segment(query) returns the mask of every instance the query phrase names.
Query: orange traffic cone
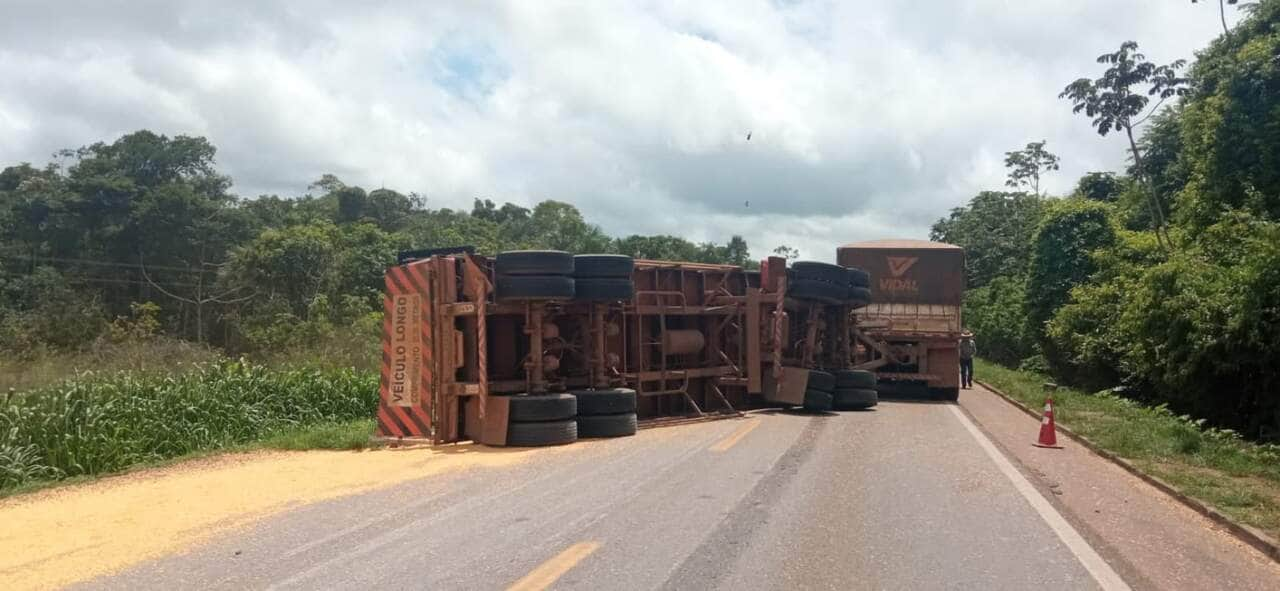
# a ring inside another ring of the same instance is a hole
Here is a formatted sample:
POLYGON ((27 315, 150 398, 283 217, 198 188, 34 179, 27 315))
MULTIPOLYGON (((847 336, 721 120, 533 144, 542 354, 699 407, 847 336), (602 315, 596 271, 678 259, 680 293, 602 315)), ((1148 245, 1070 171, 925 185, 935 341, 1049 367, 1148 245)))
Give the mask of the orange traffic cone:
POLYGON ((1038 441, 1032 444, 1037 447, 1061 449, 1062 447, 1056 443, 1056 431, 1052 401, 1051 397, 1046 399, 1042 421, 1038 441))

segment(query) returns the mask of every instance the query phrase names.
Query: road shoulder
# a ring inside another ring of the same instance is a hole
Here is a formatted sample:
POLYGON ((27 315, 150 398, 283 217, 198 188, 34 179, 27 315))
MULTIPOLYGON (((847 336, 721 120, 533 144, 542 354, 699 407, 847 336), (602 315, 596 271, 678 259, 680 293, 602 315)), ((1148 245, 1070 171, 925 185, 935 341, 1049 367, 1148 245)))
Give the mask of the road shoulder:
POLYGON ((1229 534, 1217 524, 1172 499, 1159 490, 1068 438, 1059 439, 1064 449, 1043 449, 1030 445, 1038 432, 1039 422, 982 387, 962 391, 960 406, 1009 457, 1014 460, 1077 529, 1121 572, 1134 588, 1204 588, 1271 589, 1280 578, 1280 565, 1229 534))

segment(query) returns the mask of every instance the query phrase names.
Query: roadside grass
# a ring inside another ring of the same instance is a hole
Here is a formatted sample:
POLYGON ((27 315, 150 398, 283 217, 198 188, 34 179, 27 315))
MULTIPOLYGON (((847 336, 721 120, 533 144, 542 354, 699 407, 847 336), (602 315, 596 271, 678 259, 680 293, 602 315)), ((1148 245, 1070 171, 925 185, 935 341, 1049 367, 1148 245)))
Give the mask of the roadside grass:
POLYGON ((139 466, 153 466, 177 458, 188 458, 213 451, 239 450, 263 447, 278 449, 356 449, 367 444, 377 400, 377 373, 347 369, 301 368, 279 369, 244 362, 223 360, 171 375, 148 371, 77 374, 55 385, 0 396, 0 491, 40 486, 43 482, 115 473, 139 466))
MULTIPOLYGON (((1058 388, 1054 395, 1055 420, 1106 450, 1130 461, 1141 470, 1166 482, 1185 494, 1201 500, 1235 519, 1280 540, 1280 445, 1248 443, 1232 430, 1206 428, 1201 421, 1175 414, 1163 405, 1152 407, 1104 391, 1092 394, 1068 388, 1058 388)), ((1041 408, 1045 400, 1044 383, 1052 380, 1044 374, 1015 370, 977 359, 975 375, 1031 408, 1041 408)))
POLYGON ((256 441, 230 446, 195 451, 171 458, 137 463, 120 470, 101 474, 72 476, 60 479, 29 480, 15 486, 0 488, 0 499, 31 493, 51 488, 92 482, 97 480, 145 470, 160 468, 194 460, 230 453, 247 453, 261 450, 306 451, 314 450, 359 451, 380 448, 385 444, 373 439, 375 425, 373 419, 361 419, 352 421, 325 423, 290 428, 256 441))
POLYGON ((359 450, 373 447, 374 420, 370 419, 359 419, 350 421, 326 423, 288 429, 269 437, 251 447, 286 450, 359 450))

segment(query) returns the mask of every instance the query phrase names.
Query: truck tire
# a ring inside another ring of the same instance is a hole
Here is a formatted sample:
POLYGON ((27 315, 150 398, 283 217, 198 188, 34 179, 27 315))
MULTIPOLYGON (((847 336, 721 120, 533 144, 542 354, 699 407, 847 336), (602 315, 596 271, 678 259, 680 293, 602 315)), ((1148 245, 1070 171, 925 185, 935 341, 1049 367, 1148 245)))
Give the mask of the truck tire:
POLYGON ((796 299, 817 301, 826 304, 836 305, 842 302, 848 294, 848 290, 846 286, 813 279, 798 278, 789 281, 786 287, 786 295, 796 299))
POLYGON ((634 262, 632 257, 623 255, 601 254, 590 254, 574 256, 574 276, 580 278, 631 278, 634 270, 634 262))
POLYGON ((806 387, 807 389, 831 393, 836 387, 836 377, 832 374, 824 371, 816 370, 810 370, 806 387))
POLYGON ((850 388, 846 389, 841 388, 835 391, 833 395, 833 407, 837 410, 860 410, 874 407, 878 402, 878 397, 877 392, 873 389, 850 388))
POLYGON ((579 416, 611 415, 615 414, 632 413, 636 412, 636 393, 633 389, 621 388, 575 391, 570 393, 577 398, 577 412, 579 416))
POLYGON ((826 263, 809 261, 798 261, 791 265, 792 274, 795 279, 807 279, 820 281, 843 286, 849 285, 850 277, 846 268, 836 265, 826 263))
POLYGON ((871 302, 871 293, 869 289, 864 287, 851 287, 849 290, 848 300, 856 305, 865 306, 871 302))
POLYGON ((572 418, 567 420, 534 422, 509 422, 506 445, 513 447, 530 447, 565 444, 575 442, 578 437, 578 422, 572 418))
POLYGON ((599 437, 617 437, 634 435, 638 427, 636 413, 616 414, 581 416, 577 417, 577 433, 580 438, 599 437))
POLYGON ((803 406, 804 409, 810 411, 827 411, 832 409, 833 397, 832 393, 810 389, 805 392, 803 406))
POLYGON ((843 370, 835 373, 835 389, 874 389, 877 384, 877 379, 874 372, 863 370, 843 370))
POLYGON ((959 395, 959 387, 953 387, 951 388, 929 388, 929 392, 932 398, 942 401, 958 401, 959 395))
POLYGON ((495 297, 499 300, 565 300, 572 299, 575 294, 575 284, 573 278, 565 276, 543 275, 517 275, 505 276, 499 275, 496 280, 495 297))
POLYGON ((572 275, 574 271, 574 256, 568 252, 548 250, 528 250, 524 251, 508 251, 499 253, 495 258, 495 274, 500 276, 505 275, 572 275))
POLYGON ((532 422, 571 419, 577 414, 577 398, 570 394, 547 394, 545 395, 517 395, 509 397, 509 408, 508 421, 513 422, 532 422))
POLYGON ((630 276, 623 278, 581 278, 575 279, 575 299, 593 301, 624 301, 631 300, 634 295, 634 285, 630 276))
POLYGON ((861 268, 851 267, 846 269, 848 276, 848 284, 854 287, 869 288, 870 286, 870 274, 861 268))

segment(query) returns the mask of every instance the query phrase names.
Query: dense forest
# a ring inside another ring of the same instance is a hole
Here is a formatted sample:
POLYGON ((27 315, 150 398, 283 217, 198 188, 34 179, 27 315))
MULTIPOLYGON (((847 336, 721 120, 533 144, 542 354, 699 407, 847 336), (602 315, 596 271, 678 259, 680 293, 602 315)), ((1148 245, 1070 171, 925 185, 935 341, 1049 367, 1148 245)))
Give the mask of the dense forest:
MULTIPOLYGON (((1131 158, 1124 174, 1091 173, 1081 177, 1070 195, 1050 198, 1035 191, 983 192, 933 225, 932 239, 963 245, 968 251, 966 322, 978 334, 983 355, 1003 364, 1047 371, 1062 382, 1094 390, 1111 389, 1262 438, 1280 438, 1280 1, 1250 3, 1241 22, 1198 53, 1193 63, 1153 64, 1131 43, 1099 58, 1097 66, 1081 65, 1081 73, 1100 75, 1070 83, 1061 94, 1065 105, 1090 120, 1104 141, 1125 141, 1131 158)), ((1057 168, 1056 159, 1035 159, 1034 145, 1010 154, 1011 187, 1030 188, 1024 181, 1057 168)))
POLYGON ((571 205, 549 199, 529 208, 477 199, 472 210, 430 209, 424 197, 383 188, 367 190, 326 174, 300 196, 284 198, 272 194, 244 200, 231 193, 232 180, 217 170, 214 146, 204 138, 160 135, 143 130, 108 142, 60 152, 47 165, 17 164, 0 171, 0 352, 10 358, 81 349, 107 342, 156 336, 185 340, 234 353, 287 349, 347 330, 375 334, 380 325, 382 274, 400 249, 471 245, 483 253, 530 248, 619 253, 646 258, 749 264, 747 242, 735 235, 725 244, 701 243, 665 235, 610 238, 571 205))

